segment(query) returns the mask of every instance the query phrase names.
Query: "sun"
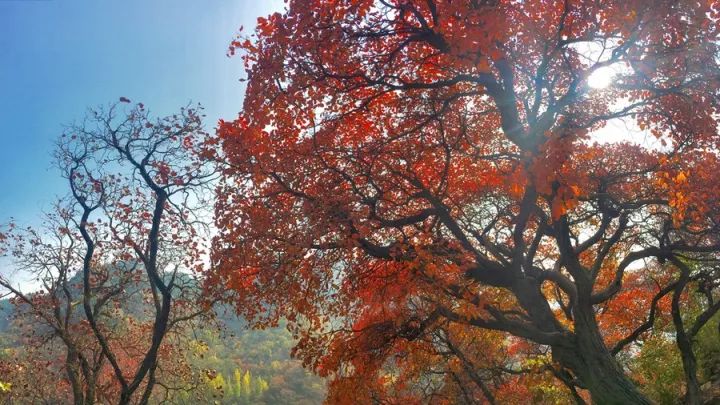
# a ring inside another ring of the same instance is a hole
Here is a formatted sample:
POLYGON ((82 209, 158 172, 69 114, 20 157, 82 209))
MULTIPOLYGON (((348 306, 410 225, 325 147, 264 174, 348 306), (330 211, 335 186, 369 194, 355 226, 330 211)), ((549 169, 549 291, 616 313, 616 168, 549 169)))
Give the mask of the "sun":
POLYGON ((614 68, 610 66, 604 66, 596 70, 588 77, 587 82, 589 87, 596 89, 601 89, 605 88, 609 86, 613 83, 614 79, 618 72, 614 68))

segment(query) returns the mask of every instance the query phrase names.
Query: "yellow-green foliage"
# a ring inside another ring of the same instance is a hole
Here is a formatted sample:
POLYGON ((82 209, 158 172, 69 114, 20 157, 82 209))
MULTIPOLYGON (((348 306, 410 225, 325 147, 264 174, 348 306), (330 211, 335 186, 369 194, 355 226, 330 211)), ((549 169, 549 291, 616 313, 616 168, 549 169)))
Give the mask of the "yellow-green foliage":
POLYGON ((684 392, 684 385, 678 382, 684 381, 683 371, 681 358, 673 337, 662 333, 655 333, 645 340, 639 353, 632 363, 633 369, 637 374, 642 390, 658 404, 676 404, 684 392))
POLYGON ((714 317, 710 319, 700 331, 696 337, 694 350, 698 361, 699 369, 699 376, 701 383, 712 381, 717 381, 720 377, 720 339, 718 335, 720 330, 719 324, 720 322, 720 313, 716 313, 714 317))
POLYGON ((256 399, 269 389, 269 383, 261 377, 254 377, 249 370, 243 371, 237 368, 233 370, 233 375, 232 379, 226 378, 222 373, 218 373, 213 377, 208 379, 208 384, 211 388, 220 392, 224 400, 231 400, 235 403, 242 404, 251 404, 256 402, 256 399))

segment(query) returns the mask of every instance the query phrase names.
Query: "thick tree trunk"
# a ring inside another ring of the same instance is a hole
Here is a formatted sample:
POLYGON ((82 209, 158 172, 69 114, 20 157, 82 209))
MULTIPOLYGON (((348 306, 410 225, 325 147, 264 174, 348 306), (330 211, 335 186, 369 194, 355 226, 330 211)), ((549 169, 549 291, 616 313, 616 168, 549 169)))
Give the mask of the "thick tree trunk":
POLYGON ((637 390, 635 386, 626 376, 619 366, 606 350, 604 354, 595 350, 588 352, 581 353, 581 349, 577 351, 568 351, 563 349, 554 352, 556 359, 562 364, 572 370, 585 387, 590 392, 593 404, 652 404, 649 400, 637 390))
MULTIPOLYGON (((627 376, 605 345, 599 330, 594 314, 592 305, 587 301, 576 303, 573 308, 574 324, 574 334, 560 344, 552 346, 553 358, 566 368, 572 371, 580 382, 590 393, 594 404, 610 405, 651 404, 649 400, 641 393, 627 376)), ((531 280, 520 280, 512 287, 519 302, 532 318, 536 327, 546 332, 556 332, 562 329, 541 291, 540 287, 531 280)))
POLYGON ((642 394, 627 376, 605 345, 591 309, 587 308, 583 310, 575 310, 575 344, 571 350, 564 348, 553 349, 553 355, 560 363, 574 372, 577 377, 585 386, 591 394, 593 403, 610 405, 619 404, 652 404, 649 400, 642 394))

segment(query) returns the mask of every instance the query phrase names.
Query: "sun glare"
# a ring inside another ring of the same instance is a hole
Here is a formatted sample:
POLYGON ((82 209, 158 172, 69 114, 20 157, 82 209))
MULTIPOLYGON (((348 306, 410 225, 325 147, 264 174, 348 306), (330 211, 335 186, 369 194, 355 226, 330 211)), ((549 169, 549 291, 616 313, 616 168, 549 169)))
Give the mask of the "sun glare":
POLYGON ((614 78, 617 74, 616 70, 610 66, 606 66, 600 68, 596 70, 588 77, 587 81, 590 88, 600 89, 608 87, 613 81, 614 78))

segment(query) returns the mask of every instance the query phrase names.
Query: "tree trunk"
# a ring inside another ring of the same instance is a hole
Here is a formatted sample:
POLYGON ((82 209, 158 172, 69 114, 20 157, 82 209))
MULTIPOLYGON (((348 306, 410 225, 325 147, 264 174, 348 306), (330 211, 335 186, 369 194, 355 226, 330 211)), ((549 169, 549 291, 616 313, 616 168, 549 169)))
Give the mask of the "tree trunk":
POLYGON ((79 376, 78 355, 73 349, 67 348, 65 368, 71 387, 73 394, 73 403, 76 405, 84 405, 84 396, 79 376))
POLYGON ((680 310, 680 301, 682 293, 689 281, 689 269, 680 267, 683 271, 681 276, 675 289, 671 303, 671 313, 676 332, 676 343, 681 355, 686 384, 685 403, 689 405, 699 405, 701 401, 700 385, 697 376, 697 362, 693 351, 691 338, 687 333, 685 328, 680 310))
POLYGON ((590 305, 584 309, 574 310, 575 320, 575 343, 573 349, 561 348, 553 348, 553 356, 563 365, 573 371, 591 395, 593 403, 606 405, 652 404, 649 400, 642 394, 628 377, 606 347, 598 328, 590 305))
MULTIPOLYGON (((557 344, 551 345, 554 360, 573 372, 583 387, 590 392, 594 404, 610 405, 651 404, 649 400, 641 393, 627 376, 605 345, 599 330, 592 305, 589 301, 590 294, 589 290, 583 295, 579 294, 578 302, 573 305, 574 333, 557 344)), ((564 329, 559 323, 543 294, 537 280, 521 279, 515 282, 512 289, 520 304, 530 316, 535 326, 543 332, 556 333, 564 329)))

